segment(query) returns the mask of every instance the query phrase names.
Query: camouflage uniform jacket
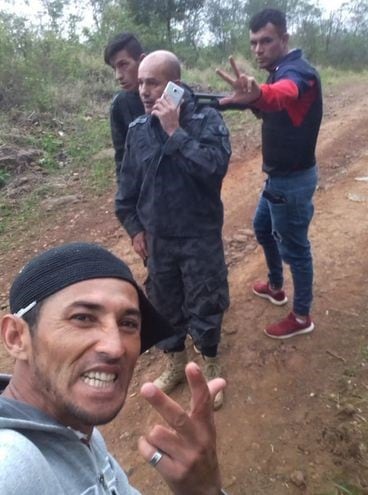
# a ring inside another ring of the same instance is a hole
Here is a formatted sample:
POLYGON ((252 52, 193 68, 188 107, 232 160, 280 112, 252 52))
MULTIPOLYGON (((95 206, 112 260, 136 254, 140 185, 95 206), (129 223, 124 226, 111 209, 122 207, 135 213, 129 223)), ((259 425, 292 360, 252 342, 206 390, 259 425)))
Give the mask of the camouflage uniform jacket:
POLYGON ((163 130, 156 116, 146 115, 138 118, 129 127, 124 158, 119 179, 119 186, 116 198, 116 214, 123 226, 131 237, 142 231, 163 237, 198 237, 221 231, 223 222, 223 206, 220 198, 222 181, 226 173, 231 153, 229 133, 220 114, 212 108, 204 107, 197 113, 193 97, 186 92, 186 98, 181 107, 180 116, 180 126, 170 138, 163 130))

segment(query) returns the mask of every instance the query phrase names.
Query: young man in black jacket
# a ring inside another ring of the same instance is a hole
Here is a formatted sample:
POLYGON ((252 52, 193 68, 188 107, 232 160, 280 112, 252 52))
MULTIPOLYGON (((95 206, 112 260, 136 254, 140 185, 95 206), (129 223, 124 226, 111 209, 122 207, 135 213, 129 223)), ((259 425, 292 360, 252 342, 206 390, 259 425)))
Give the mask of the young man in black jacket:
POLYGON ((123 158, 126 137, 128 130, 129 124, 139 116, 145 113, 144 108, 138 93, 138 80, 137 76, 139 63, 144 58, 144 52, 141 44, 134 34, 128 32, 124 32, 119 34, 110 41, 106 47, 104 53, 104 57, 105 63, 111 66, 114 70, 116 79, 121 86, 122 90, 115 95, 112 101, 110 112, 110 121, 112 140, 115 151, 116 176, 118 180, 120 166, 123 158))

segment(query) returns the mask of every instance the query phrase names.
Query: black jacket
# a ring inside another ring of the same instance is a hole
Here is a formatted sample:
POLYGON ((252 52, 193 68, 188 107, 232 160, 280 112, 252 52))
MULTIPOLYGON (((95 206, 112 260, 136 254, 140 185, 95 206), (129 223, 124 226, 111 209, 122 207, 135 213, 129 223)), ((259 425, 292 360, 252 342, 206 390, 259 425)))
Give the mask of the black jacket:
POLYGON ((302 55, 301 50, 297 49, 290 52, 284 57, 270 74, 267 80, 267 84, 272 84, 283 79, 290 79, 296 83, 299 89, 299 101, 294 104, 294 110, 303 98, 311 98, 310 94, 313 94, 313 101, 310 106, 300 125, 294 125, 287 109, 269 112, 265 111, 259 113, 263 120, 262 133, 263 171, 271 176, 282 176, 314 166, 316 162, 315 153, 316 144, 322 116, 322 97, 320 79, 317 72, 302 55), (309 89, 308 82, 313 82, 314 86, 309 89))
POLYGON ((138 92, 133 92, 121 91, 115 95, 112 101, 110 111, 110 122, 112 141, 115 151, 116 176, 118 179, 119 172, 123 157, 126 137, 130 123, 134 121, 139 116, 145 113, 144 108, 139 96, 138 92))
POLYGON ((223 222, 223 208, 220 196, 222 181, 226 173, 231 153, 229 133, 220 114, 215 109, 203 107, 200 112, 195 112, 195 103, 192 95, 186 92, 186 98, 181 107, 180 118, 180 128, 170 137, 165 133, 156 117, 147 115, 138 118, 130 125, 127 138, 126 149, 119 179, 119 186, 116 198, 116 215, 131 237, 139 232, 144 231, 164 237, 197 237, 221 231, 223 222))

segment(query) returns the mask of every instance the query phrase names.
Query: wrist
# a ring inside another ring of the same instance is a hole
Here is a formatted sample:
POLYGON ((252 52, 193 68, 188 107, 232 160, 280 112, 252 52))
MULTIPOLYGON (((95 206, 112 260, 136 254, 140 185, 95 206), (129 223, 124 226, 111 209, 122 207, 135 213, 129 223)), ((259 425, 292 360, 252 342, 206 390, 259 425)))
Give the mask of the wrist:
POLYGON ((260 101, 262 97, 262 92, 261 88, 258 96, 258 97, 251 101, 250 104, 252 105, 260 102, 260 101))
POLYGON ((179 125, 175 126, 168 127, 166 130, 165 128, 165 131, 168 135, 170 137, 176 132, 179 127, 179 125))

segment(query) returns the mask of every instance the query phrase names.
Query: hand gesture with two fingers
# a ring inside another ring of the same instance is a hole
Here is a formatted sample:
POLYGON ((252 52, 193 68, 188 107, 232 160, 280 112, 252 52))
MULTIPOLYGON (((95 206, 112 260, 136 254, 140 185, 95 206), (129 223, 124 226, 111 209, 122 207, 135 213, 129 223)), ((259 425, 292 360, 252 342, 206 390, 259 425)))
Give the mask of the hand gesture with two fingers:
POLYGON ((138 447, 140 452, 145 459, 158 470, 175 495, 219 495, 221 491, 221 479, 216 448, 216 430, 214 422, 213 400, 217 393, 225 387, 225 381, 221 378, 214 379, 207 383, 197 364, 191 362, 186 367, 186 374, 191 393, 191 405, 188 413, 176 402, 165 394, 151 383, 144 384, 141 389, 141 394, 156 410, 165 420, 168 426, 157 425, 145 436, 140 438, 138 447))
POLYGON ((229 61, 235 76, 235 77, 220 69, 216 69, 216 73, 234 89, 233 94, 220 100, 220 104, 249 104, 257 100, 261 95, 261 90, 254 77, 249 76, 245 73, 241 73, 233 57, 229 56, 229 61))

